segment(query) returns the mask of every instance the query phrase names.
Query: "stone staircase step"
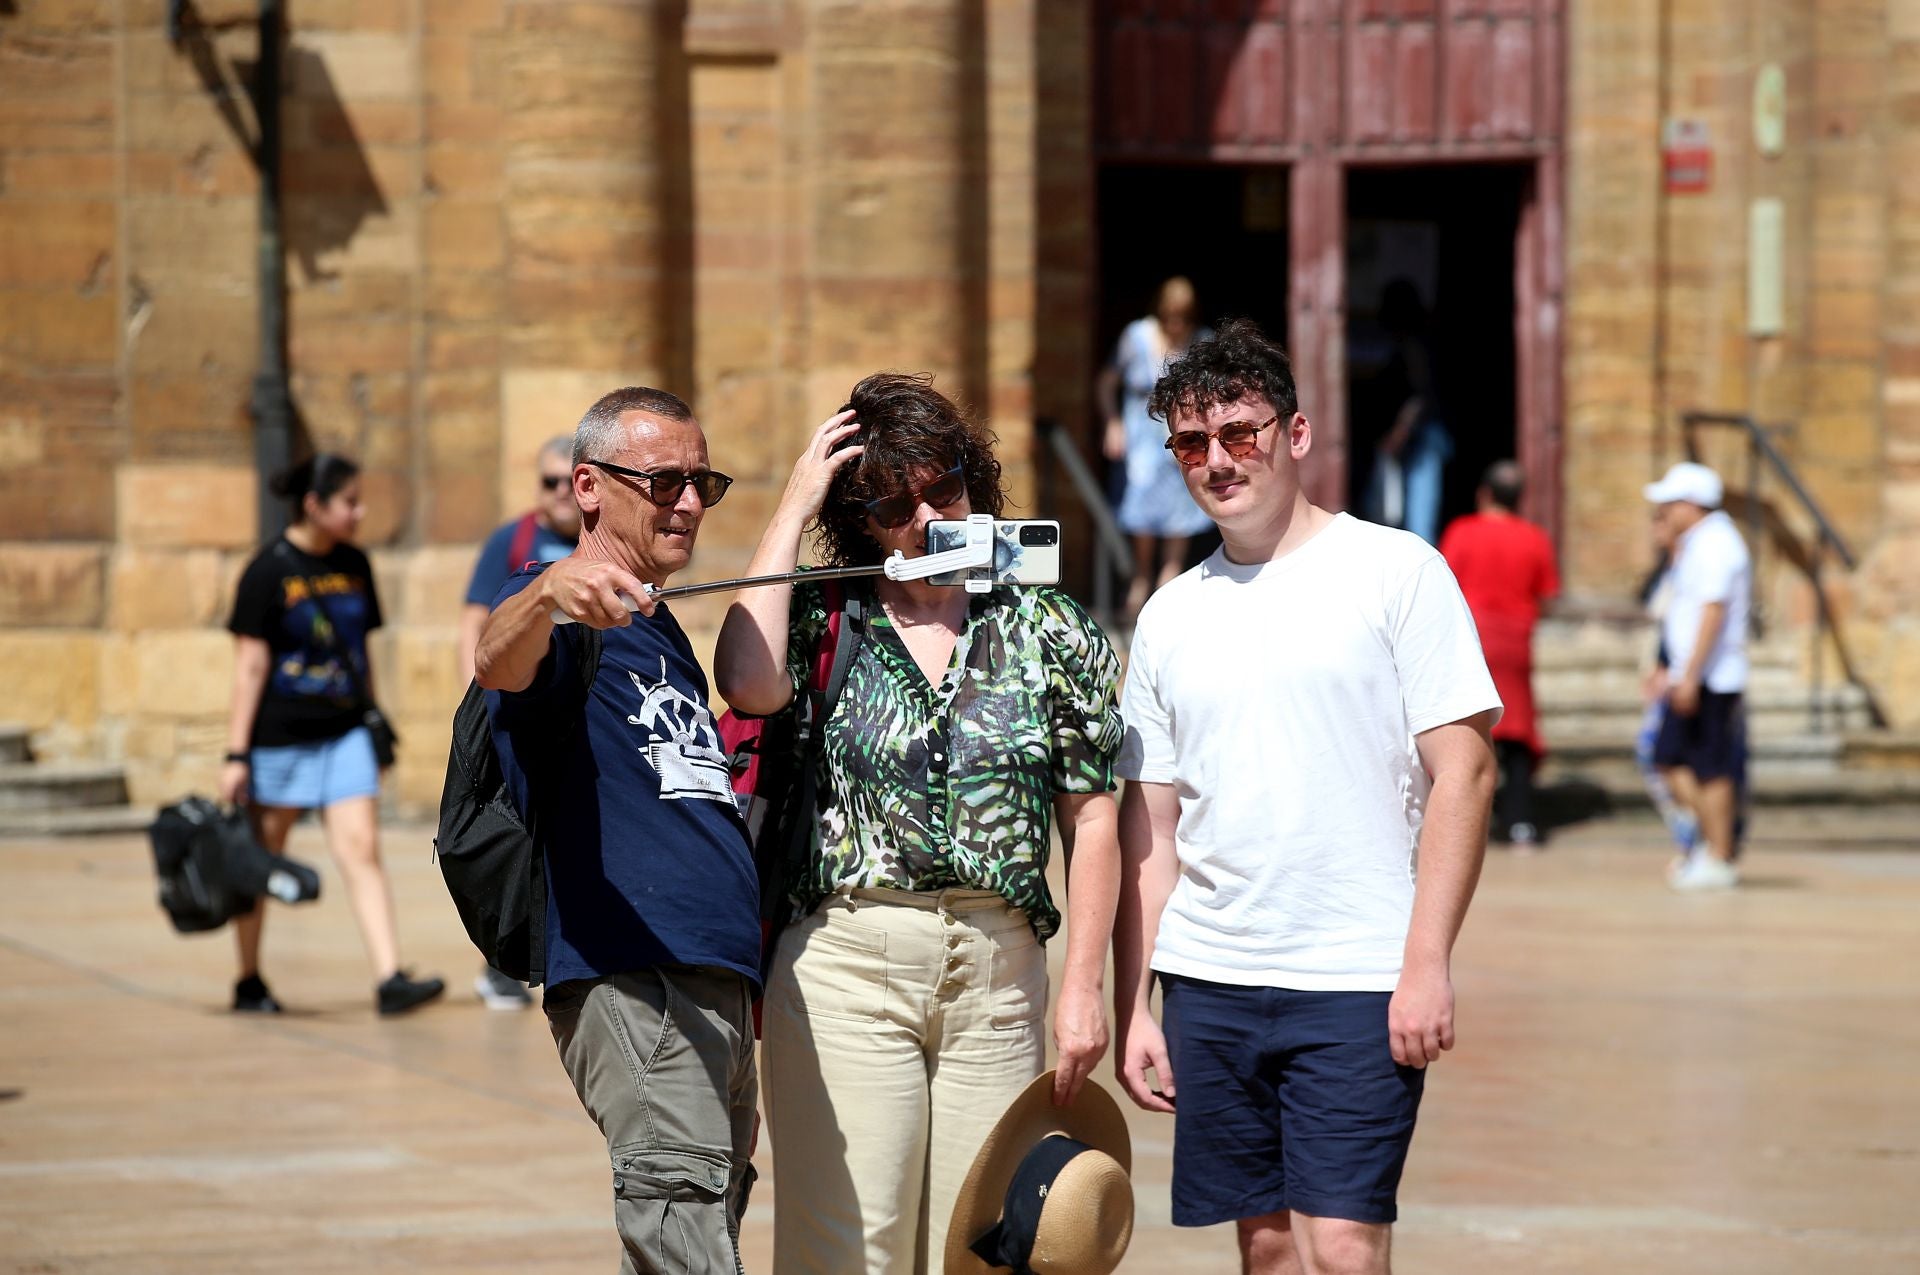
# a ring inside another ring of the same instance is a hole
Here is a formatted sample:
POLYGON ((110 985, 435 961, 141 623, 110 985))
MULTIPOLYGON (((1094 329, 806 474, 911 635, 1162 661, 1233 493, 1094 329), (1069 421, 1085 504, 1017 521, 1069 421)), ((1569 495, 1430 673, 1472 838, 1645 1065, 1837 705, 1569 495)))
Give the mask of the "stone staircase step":
POLYGON ((1873 729, 1847 732, 1844 736, 1844 764, 1865 769, 1902 769, 1920 771, 1920 732, 1873 729))
POLYGON ((0 838, 87 836, 144 832, 155 820, 154 810, 126 805, 114 805, 60 810, 16 811, 0 811, 0 838))
MULTIPOLYGON (((1805 704, 1750 710, 1747 718, 1750 737, 1759 740, 1815 734, 1867 733, 1871 725, 1870 713, 1864 708, 1830 709, 1821 717, 1822 728, 1816 732, 1805 704)), ((1538 714, 1541 730, 1549 739, 1571 733, 1613 736, 1629 740, 1638 732, 1644 712, 1636 707, 1598 705, 1572 708, 1542 706, 1538 714)))
POLYGON ((112 765, 74 765, 10 764, 0 766, 0 814, 8 814, 96 807, 117 807, 127 805, 128 795, 123 769, 112 765))
MULTIPOLYGON (((1632 764, 1634 735, 1588 730, 1545 732, 1550 762, 1570 764, 1577 762, 1618 760, 1632 764)), ((1808 761, 1836 764, 1846 752, 1846 740, 1838 734, 1813 734, 1801 732, 1750 740, 1750 754, 1755 764, 1808 761)))
MULTIPOLYGON (((1752 780, 1753 804, 1764 807, 1789 806, 1863 808, 1920 806, 1920 773, 1903 770, 1776 770, 1755 765, 1752 780)), ((1568 799, 1568 794, 1589 793, 1620 809, 1636 809, 1651 805, 1641 779, 1630 762, 1574 765, 1549 764, 1539 779, 1549 801, 1568 799)), ((1912 837, 1913 844, 1920 845, 1920 831, 1912 837)))
POLYGON ((0 723, 0 766, 26 764, 31 760, 30 735, 27 727, 14 723, 0 723))

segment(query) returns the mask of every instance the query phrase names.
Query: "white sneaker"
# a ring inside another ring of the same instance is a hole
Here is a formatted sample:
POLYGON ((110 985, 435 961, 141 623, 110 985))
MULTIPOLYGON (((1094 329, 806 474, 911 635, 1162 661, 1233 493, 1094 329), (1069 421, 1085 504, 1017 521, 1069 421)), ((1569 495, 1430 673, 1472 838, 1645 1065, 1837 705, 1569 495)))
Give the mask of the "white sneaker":
POLYGON ((488 967, 476 977, 474 984, 476 995, 491 1010, 521 1010, 529 1008, 533 1002, 527 988, 518 981, 488 967))
POLYGON ((1689 856, 1669 873, 1669 885, 1677 891, 1704 891, 1729 889, 1739 885, 1739 869, 1735 866, 1701 850, 1689 856))

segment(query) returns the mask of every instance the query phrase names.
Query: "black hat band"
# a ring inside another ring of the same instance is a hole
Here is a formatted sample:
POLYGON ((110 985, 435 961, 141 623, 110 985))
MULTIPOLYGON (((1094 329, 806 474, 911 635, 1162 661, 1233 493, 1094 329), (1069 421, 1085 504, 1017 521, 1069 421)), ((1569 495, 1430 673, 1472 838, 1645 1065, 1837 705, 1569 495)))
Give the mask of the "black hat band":
POLYGON ((1093 1147, 1062 1134, 1052 1134, 1040 1140, 1022 1159, 1005 1191, 1001 1221, 969 1246, 972 1252, 991 1267, 1009 1268, 1015 1275, 1035 1275, 1029 1266, 1044 1205, 1054 1183, 1067 1164, 1093 1147))

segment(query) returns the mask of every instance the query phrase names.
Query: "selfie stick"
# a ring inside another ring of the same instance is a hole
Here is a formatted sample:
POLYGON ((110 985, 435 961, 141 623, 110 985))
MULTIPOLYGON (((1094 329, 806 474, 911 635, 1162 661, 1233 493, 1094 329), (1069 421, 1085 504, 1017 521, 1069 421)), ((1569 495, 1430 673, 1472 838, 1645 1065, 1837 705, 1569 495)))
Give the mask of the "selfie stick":
MULTIPOLYGON (((657 600, 800 581, 817 581, 881 575, 896 581, 918 580, 945 573, 991 566, 994 557, 993 518, 988 514, 973 514, 967 520, 965 544, 957 548, 908 560, 899 550, 880 564, 796 571, 669 587, 647 586, 648 597, 657 600)), ((991 580, 975 581, 969 578, 966 583, 969 592, 984 592, 991 588, 991 580)), ((575 623, 575 619, 557 608, 549 614, 555 625, 575 623)), ((638 603, 624 594, 619 595, 630 611, 638 610, 638 603)))

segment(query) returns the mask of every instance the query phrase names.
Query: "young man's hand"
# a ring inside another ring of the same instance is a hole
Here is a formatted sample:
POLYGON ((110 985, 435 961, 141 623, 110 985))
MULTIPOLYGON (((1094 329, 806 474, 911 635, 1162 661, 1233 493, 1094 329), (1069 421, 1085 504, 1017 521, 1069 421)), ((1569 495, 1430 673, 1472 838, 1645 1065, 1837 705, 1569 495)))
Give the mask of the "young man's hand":
POLYGON ((1116 1060, 1117 1077, 1122 1087, 1137 1105, 1149 1112, 1173 1113, 1176 1094, 1175 1078, 1169 1061, 1164 1033, 1148 1011, 1140 1011, 1122 1025, 1116 1060), (1151 1069, 1160 1085, 1157 1092, 1149 1082, 1146 1074, 1151 1069))
POLYGON ((1443 967, 1424 969, 1410 967, 1403 970, 1389 1004, 1388 1021, 1391 1054, 1397 1064, 1417 1068, 1424 1068, 1454 1046, 1454 995, 1449 971, 1443 967))

